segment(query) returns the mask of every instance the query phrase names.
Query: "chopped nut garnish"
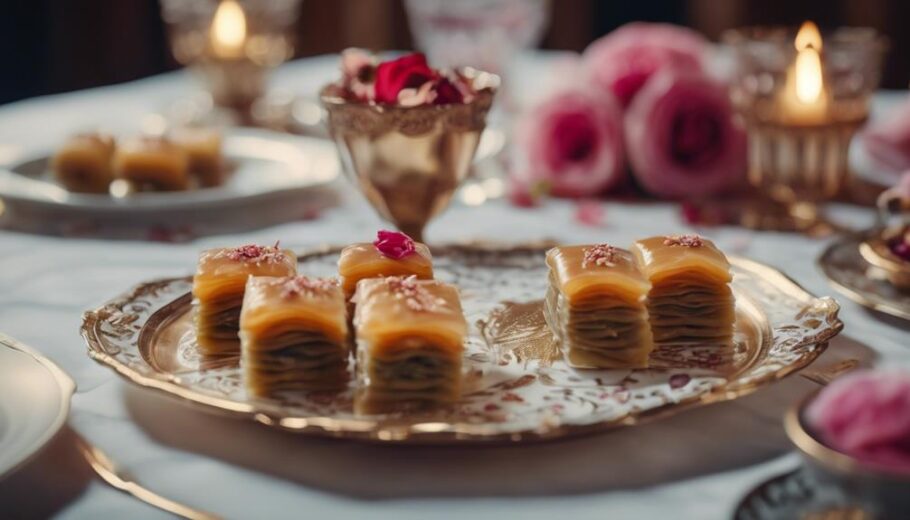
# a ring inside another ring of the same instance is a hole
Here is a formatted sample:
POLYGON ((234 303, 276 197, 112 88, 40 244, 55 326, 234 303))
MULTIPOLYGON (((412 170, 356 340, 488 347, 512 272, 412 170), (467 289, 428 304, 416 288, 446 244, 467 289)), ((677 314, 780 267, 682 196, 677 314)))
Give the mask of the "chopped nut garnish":
POLYGON ((613 262, 616 252, 616 248, 608 244, 600 244, 584 250, 584 256, 582 264, 582 268, 587 268, 590 266, 611 266, 615 265, 613 262))
POLYGON ((316 295, 325 293, 339 285, 337 279, 315 278, 300 275, 279 281, 282 288, 282 297, 286 298, 290 298, 305 294, 311 294, 316 295))
POLYGON ((434 311, 446 304, 443 299, 434 297, 426 288, 417 283, 415 274, 405 277, 388 277, 387 281, 391 290, 398 299, 402 299, 407 307, 411 310, 417 312, 429 312, 434 311))
POLYGON ((704 243, 703 239, 697 235, 689 234, 684 235, 678 235, 666 237, 663 244, 667 246, 703 247, 704 243))
POLYGON ((227 251, 228 258, 235 261, 257 260, 270 261, 280 261, 284 256, 279 247, 279 241, 273 246, 261 246, 254 244, 250 244, 234 248, 227 251))

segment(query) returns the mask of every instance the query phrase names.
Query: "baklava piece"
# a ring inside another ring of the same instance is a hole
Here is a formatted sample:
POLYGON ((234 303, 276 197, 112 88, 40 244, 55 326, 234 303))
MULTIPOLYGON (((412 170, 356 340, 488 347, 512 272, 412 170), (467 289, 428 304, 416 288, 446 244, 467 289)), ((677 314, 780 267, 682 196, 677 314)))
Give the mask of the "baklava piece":
POLYGON ((419 279, 433 279, 432 257, 429 248, 424 244, 414 241, 404 233, 389 231, 378 231, 377 240, 372 243, 357 243, 343 249, 339 260, 338 267, 343 289, 348 299, 352 296, 359 281, 368 278, 388 276, 406 276, 413 275, 419 279))
POLYGON ((193 281, 194 324, 198 346, 203 355, 211 357, 230 357, 240 355, 239 320, 247 279, 251 276, 291 276, 296 274, 296 258, 292 252, 280 249, 277 245, 272 247, 255 245, 207 250, 201 254, 193 281))
POLYGON ((344 296, 336 280, 292 276, 288 277, 248 277, 240 320, 241 362, 245 387, 250 394, 259 397, 274 397, 279 394, 289 392, 334 391, 345 389, 348 381, 348 330, 344 296))
POLYGON ((189 158, 182 148, 165 138, 144 136, 123 142, 115 154, 113 163, 115 176, 128 182, 138 191, 177 191, 189 189, 189 158))
POLYGON ((64 186, 68 191, 87 193, 108 193, 110 185, 114 178, 112 166, 112 161, 115 151, 115 143, 112 137, 98 133, 74 135, 56 152, 51 161, 51 167, 58 182, 64 186))
POLYGON ((355 407, 358 413, 369 414, 428 408, 456 401, 460 394, 462 358, 467 328, 457 289, 451 285, 432 280, 417 280, 413 275, 406 277, 375 278, 359 281, 355 297, 357 305, 354 323, 356 329, 358 389, 355 407))
POLYGON ((578 368, 646 368, 653 344, 645 301, 650 285, 641 273, 631 252, 605 244, 558 247, 548 250, 549 286, 545 306, 545 319, 561 345, 564 357, 569 365, 578 368))
POLYGON ((651 283, 648 299, 648 307, 655 347, 652 359, 659 358, 677 362, 686 357, 688 348, 699 347, 699 352, 707 356, 704 360, 722 363, 731 358, 735 317, 735 303, 730 284, 732 277, 727 258, 710 240, 694 235, 659 236, 637 241, 633 249, 640 268, 651 283))
POLYGON ((224 181, 225 170, 222 152, 222 136, 217 130, 206 128, 188 127, 173 131, 170 135, 171 140, 184 151, 187 156, 191 175, 197 178, 200 186, 209 187, 222 185, 224 181))

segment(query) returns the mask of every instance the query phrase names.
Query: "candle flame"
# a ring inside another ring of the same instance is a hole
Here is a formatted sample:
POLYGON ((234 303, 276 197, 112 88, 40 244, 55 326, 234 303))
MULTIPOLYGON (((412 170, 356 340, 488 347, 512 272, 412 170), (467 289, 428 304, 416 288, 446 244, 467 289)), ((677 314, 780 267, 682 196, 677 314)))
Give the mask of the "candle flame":
POLYGON ((246 19, 242 8, 236 0, 222 0, 219 5, 214 16, 210 36, 213 48, 220 54, 233 55, 239 55, 245 43, 247 30, 246 19))
POLYGON ((822 38, 819 30, 816 24, 811 21, 805 21, 800 28, 796 36, 794 44, 797 50, 802 50, 811 47, 815 48, 818 52, 822 50, 822 38))
POLYGON ((823 87, 823 77, 820 51, 822 47, 822 39, 818 29, 814 23, 807 21, 801 27, 794 42, 797 50, 797 54, 795 62, 795 82, 796 96, 799 102, 809 104, 817 102, 822 95, 823 87))

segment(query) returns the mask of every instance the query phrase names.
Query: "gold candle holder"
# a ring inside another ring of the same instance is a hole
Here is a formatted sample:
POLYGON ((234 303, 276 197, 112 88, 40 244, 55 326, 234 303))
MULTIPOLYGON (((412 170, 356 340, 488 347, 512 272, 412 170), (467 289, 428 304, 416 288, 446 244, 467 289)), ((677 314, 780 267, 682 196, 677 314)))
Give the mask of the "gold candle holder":
POLYGON ((184 110, 194 113, 184 116, 189 119, 205 119, 212 116, 207 109, 227 111, 243 124, 253 124, 255 104, 265 96, 269 71, 293 56, 291 29, 298 16, 301 0, 225 0, 213 1, 191 0, 163 0, 161 5, 163 17, 167 25, 173 54, 178 62, 190 68, 201 80, 210 98, 210 107, 194 107, 184 110))
POLYGON ((330 135, 338 147, 344 171, 382 217, 416 240, 423 241, 423 231, 429 221, 447 207, 452 195, 468 174, 482 133, 486 125, 486 118, 499 84, 499 76, 471 69, 462 69, 460 74, 471 80, 476 94, 469 102, 440 105, 398 106, 351 101, 337 95, 335 85, 328 85, 321 91, 321 101, 327 112, 330 135))
POLYGON ((736 66, 730 92, 733 104, 748 133, 748 180, 760 196, 742 215, 742 224, 755 228, 823 233, 831 228, 820 212, 820 205, 846 193, 852 182, 848 164, 849 142, 868 117, 870 95, 879 83, 884 41, 873 29, 840 28, 823 40, 814 24, 808 22, 797 32, 788 29, 755 27, 729 31, 723 39, 732 48, 736 66))

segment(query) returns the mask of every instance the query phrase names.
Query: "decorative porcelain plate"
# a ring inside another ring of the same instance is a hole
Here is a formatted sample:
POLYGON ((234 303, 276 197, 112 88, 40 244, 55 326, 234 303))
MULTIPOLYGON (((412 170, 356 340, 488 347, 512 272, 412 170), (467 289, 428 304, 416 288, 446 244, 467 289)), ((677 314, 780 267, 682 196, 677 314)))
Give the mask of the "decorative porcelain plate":
POLYGON ((61 369, 35 351, 10 337, 0 334, 0 479, 26 462, 48 443, 66 422, 68 416, 71 396, 75 389, 75 384, 61 369))
MULTIPOLYGON (((732 258, 737 306, 736 345, 732 363, 719 372, 700 367, 696 359, 678 359, 666 366, 642 370, 572 370, 563 362, 542 317, 541 300, 547 285, 544 245, 502 247, 473 245, 433 247, 436 278, 459 285, 468 322, 474 324, 466 349, 465 390, 459 404, 433 413, 359 416, 352 412, 352 390, 338 394, 316 394, 272 400, 252 399, 245 394, 238 366, 209 364, 198 354, 191 324, 191 278, 164 279, 143 284, 85 316, 82 331, 92 357, 134 383, 187 400, 213 412, 248 418, 275 427, 296 432, 366 440, 424 442, 480 442, 549 439, 629 425, 698 405, 738 398, 810 364, 842 328, 837 303, 829 298, 815 298, 778 271, 746 259, 732 258)), ((334 276, 339 249, 335 248, 302 253, 299 272, 315 276, 334 276)))
POLYGON ((304 192, 327 184, 339 175, 339 165, 334 145, 327 140, 296 136, 252 128, 236 128, 225 134, 223 148, 225 157, 230 169, 225 184, 217 187, 195 189, 179 192, 149 192, 123 195, 71 193, 55 182, 48 165, 52 150, 20 150, 17 159, 0 172, 0 196, 10 207, 55 214, 117 218, 129 215, 131 219, 159 220, 164 213, 192 212, 195 218, 200 212, 237 207, 242 204, 272 205, 278 200, 299 197, 304 192))
POLYGON ((834 287, 848 297, 858 303, 874 310, 904 319, 910 319, 910 293, 900 291, 888 282, 885 275, 867 262, 860 254, 859 246, 867 237, 861 234, 843 236, 831 244, 818 259, 818 265, 834 287))

